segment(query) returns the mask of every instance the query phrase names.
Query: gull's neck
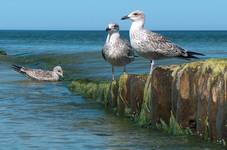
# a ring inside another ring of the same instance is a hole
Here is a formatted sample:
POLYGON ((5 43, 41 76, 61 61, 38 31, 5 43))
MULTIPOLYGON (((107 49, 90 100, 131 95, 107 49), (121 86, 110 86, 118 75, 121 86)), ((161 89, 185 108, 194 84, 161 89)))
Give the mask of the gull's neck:
POLYGON ((130 31, 135 31, 140 30, 144 28, 144 19, 140 19, 142 20, 133 21, 131 26, 130 31))
POLYGON ((106 39, 106 43, 108 43, 110 39, 110 34, 108 34, 106 39))
POLYGON ((109 42, 114 43, 120 38, 120 33, 119 32, 115 32, 113 33, 109 33, 106 40, 106 43, 111 43, 109 42))
POLYGON ((59 79, 59 75, 54 71, 52 73, 53 78, 57 80, 59 79))

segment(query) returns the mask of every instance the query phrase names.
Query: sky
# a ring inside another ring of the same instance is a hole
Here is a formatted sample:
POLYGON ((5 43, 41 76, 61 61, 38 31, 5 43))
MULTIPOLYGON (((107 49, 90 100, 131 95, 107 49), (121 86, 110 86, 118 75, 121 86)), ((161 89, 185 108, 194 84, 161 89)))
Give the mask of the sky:
POLYGON ((78 30, 104 30, 108 23, 114 22, 119 24, 122 30, 128 30, 130 26, 130 21, 122 21, 119 19, 134 10, 141 10, 145 12, 146 18, 146 27, 153 30, 227 30, 227 0, 139 0, 72 0, 0 0, 0 30, 78 30))

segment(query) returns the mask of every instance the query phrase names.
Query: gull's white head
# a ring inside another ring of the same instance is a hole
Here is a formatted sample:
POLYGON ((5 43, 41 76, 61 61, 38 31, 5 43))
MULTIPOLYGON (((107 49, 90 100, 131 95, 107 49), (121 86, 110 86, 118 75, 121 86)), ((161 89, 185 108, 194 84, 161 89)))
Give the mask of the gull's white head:
POLYGON ((62 77, 63 77, 63 71, 61 67, 62 66, 57 66, 53 68, 53 72, 54 72, 58 75, 62 77))
POLYGON ((121 18, 123 20, 129 19, 133 22, 140 21, 144 21, 145 17, 144 12, 139 10, 137 10, 130 13, 130 14, 121 18))
POLYGON ((117 32, 119 32, 119 25, 115 23, 111 23, 107 25, 109 26, 106 28, 106 31, 111 34, 117 32))

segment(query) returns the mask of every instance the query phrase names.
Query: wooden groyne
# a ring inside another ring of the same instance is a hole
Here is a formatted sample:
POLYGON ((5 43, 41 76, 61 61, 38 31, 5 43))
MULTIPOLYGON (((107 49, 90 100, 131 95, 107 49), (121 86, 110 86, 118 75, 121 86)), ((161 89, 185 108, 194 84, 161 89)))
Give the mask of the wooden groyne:
POLYGON ((184 129, 207 139, 220 142, 224 144, 227 139, 227 59, 209 59, 211 60, 189 63, 190 64, 177 65, 166 67, 159 67, 154 70, 152 76, 146 75, 136 75, 126 74, 122 75, 118 81, 111 82, 113 83, 84 80, 79 80, 72 82, 71 87, 72 90, 88 98, 94 99, 102 103, 110 110, 119 115, 129 116, 131 118, 141 126, 155 126, 164 128, 171 127, 174 121, 177 122, 175 130, 184 129))

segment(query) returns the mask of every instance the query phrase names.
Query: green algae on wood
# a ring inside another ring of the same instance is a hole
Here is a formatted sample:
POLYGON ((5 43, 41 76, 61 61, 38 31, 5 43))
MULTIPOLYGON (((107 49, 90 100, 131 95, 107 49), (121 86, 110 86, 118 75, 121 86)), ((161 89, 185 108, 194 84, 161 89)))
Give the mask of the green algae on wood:
POLYGON ((143 101, 143 97, 145 81, 146 81, 146 76, 142 75, 124 74, 120 77, 119 81, 118 100, 118 109, 120 114, 123 115, 128 116, 134 119, 138 117, 140 113, 143 101))
POLYGON ((150 100, 152 92, 151 89, 151 84, 150 84, 152 76, 148 76, 148 78, 145 85, 143 98, 143 102, 140 114, 138 120, 137 120, 140 126, 149 126, 151 123, 151 110, 150 105, 151 107, 150 100))
POLYGON ((100 83, 96 81, 88 80, 81 80, 73 81, 70 86, 71 90, 85 97, 94 99, 101 102, 105 104, 105 106, 113 110, 119 115, 124 115, 129 116, 135 118, 133 117, 139 116, 143 101, 143 93, 146 76, 142 75, 129 75, 125 74, 121 76, 119 81, 112 81, 111 83, 103 82, 100 83))
POLYGON ((162 130, 167 133, 171 135, 193 135, 193 132, 189 129, 191 128, 185 128, 187 129, 182 128, 182 127, 177 121, 175 118, 175 117, 171 111, 170 119, 169 117, 169 123, 167 124, 164 120, 160 119, 160 123, 156 123, 156 127, 161 130, 162 130))
POLYGON ((211 60, 190 63, 172 67, 173 84, 172 90, 174 99, 172 99, 174 107, 172 108, 177 117, 177 121, 184 127, 190 126, 190 122, 195 122, 195 127, 199 135, 208 136, 213 140, 222 138, 227 136, 226 130, 224 126, 225 122, 227 122, 226 113, 227 109, 226 105, 226 97, 227 93, 226 82, 227 59, 209 59, 211 60), (205 124, 207 117, 208 119, 208 125, 205 124))
POLYGON ((76 80, 71 83, 70 88, 71 90, 76 92, 87 98, 94 99, 95 99, 101 102, 105 103, 105 100, 108 99, 108 94, 110 86, 110 84, 105 82, 101 83, 103 82, 100 83, 96 81, 86 80, 76 80))
POLYGON ((104 103, 108 107, 118 114, 124 114, 125 116, 129 116, 141 126, 156 126, 157 123, 161 123, 160 127, 172 134, 190 133, 191 130, 207 139, 223 141, 224 144, 227 139, 227 59, 211 59, 206 61, 193 62, 188 64, 174 65, 167 67, 159 67, 154 70, 152 76, 142 75, 135 75, 125 74, 121 76, 119 81, 115 81, 111 83, 106 82, 102 83, 92 81, 80 83, 75 82, 79 88, 78 93, 100 101, 104 103), (175 132, 179 129, 179 133, 175 132))
POLYGON ((117 96, 116 90, 118 90, 118 85, 116 81, 113 81, 111 84, 107 82, 100 82, 92 80, 76 80, 71 83, 70 88, 73 91, 85 97, 86 98, 93 99, 105 105, 106 108, 111 108, 116 107, 116 94, 117 96))

